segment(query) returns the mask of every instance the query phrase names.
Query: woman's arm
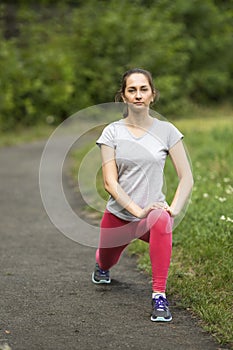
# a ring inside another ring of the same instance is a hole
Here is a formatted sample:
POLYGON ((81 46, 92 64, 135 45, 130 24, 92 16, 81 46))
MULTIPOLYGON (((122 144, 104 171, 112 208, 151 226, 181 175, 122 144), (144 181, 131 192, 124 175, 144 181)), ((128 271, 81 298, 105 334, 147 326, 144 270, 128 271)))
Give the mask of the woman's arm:
POLYGON ((101 145, 102 167, 103 178, 104 186, 105 190, 124 208, 130 212, 130 213, 136 217, 141 218, 145 217, 151 210, 156 208, 161 207, 162 203, 153 203, 144 208, 139 207, 127 194, 118 183, 118 173, 115 158, 115 153, 114 149, 106 145, 101 145))
POLYGON ((184 147, 183 143, 184 142, 180 141, 174 145, 169 151, 170 156, 176 171, 179 178, 179 183, 176 192, 169 209, 168 210, 172 216, 176 216, 180 213, 186 202, 192 189, 194 183, 192 174, 191 170, 184 147))

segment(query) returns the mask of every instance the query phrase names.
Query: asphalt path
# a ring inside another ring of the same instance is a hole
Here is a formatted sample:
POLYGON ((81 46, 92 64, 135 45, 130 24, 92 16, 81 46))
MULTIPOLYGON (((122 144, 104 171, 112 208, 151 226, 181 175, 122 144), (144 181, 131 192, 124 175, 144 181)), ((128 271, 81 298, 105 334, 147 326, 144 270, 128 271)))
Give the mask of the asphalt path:
MULTIPOLYGON (((39 165, 44 145, 43 141, 30 144, 0 149, 0 235, 1 239, 0 250, 0 349, 9 347, 13 350, 86 350, 98 349, 173 350, 216 350, 221 348, 211 335, 201 329, 198 320, 187 311, 178 306, 173 296, 169 297, 174 321, 167 324, 150 322, 151 298, 151 289, 150 278, 137 270, 135 260, 124 253, 118 265, 112 269, 112 284, 107 286, 94 286, 91 281, 91 274, 95 261, 95 248, 85 246, 77 243, 63 235, 51 222, 42 204, 38 183, 39 165)), ((80 202, 78 196, 67 180, 65 180, 66 192, 73 206, 79 211, 80 202)))

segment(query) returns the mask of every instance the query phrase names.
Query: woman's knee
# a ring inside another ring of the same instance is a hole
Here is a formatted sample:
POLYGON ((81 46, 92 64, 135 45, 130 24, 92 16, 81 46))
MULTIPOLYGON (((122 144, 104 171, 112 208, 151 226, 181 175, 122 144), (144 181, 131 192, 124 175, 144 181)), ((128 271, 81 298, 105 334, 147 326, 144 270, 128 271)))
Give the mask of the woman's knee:
POLYGON ((165 233, 169 233, 172 231, 172 227, 173 221, 169 213, 165 210, 161 208, 162 209, 158 208, 160 209, 155 209, 150 212, 147 217, 147 226, 149 230, 154 227, 159 230, 165 233))

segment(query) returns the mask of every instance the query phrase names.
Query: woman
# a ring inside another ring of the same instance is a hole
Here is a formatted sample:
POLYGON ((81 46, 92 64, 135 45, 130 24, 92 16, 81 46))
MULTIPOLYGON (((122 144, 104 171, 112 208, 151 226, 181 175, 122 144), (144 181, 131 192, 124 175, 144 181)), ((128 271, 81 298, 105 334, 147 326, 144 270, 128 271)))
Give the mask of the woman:
POLYGON ((165 293, 172 248, 172 228, 174 217, 180 213, 191 191, 193 184, 193 178, 182 141, 183 135, 170 123, 153 118, 150 114, 150 105, 158 96, 153 84, 151 75, 148 71, 136 68, 126 72, 123 76, 121 88, 118 94, 126 105, 127 111, 123 119, 109 124, 103 131, 97 142, 101 149, 103 178, 106 191, 111 195, 101 222, 100 238, 99 247, 96 252, 96 266, 92 276, 92 281, 97 284, 111 282, 109 269, 117 263, 123 251, 132 240, 137 238, 149 243, 149 248, 152 270, 152 308, 151 321, 172 321, 172 319, 165 293), (179 183, 175 195, 169 207, 165 200, 165 196, 162 191, 163 183, 163 172, 165 161, 168 154, 171 158, 179 179, 179 183))

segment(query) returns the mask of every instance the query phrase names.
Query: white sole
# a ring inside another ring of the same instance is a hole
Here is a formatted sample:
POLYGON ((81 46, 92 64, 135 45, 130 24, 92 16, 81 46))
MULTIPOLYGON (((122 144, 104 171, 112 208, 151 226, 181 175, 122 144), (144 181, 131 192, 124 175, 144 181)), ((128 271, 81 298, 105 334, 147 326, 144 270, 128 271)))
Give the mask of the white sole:
POLYGON ((109 281, 104 280, 96 281, 94 278, 94 271, 92 274, 92 282, 95 284, 110 284, 111 283, 111 279, 107 280, 109 281))
POLYGON ((158 317, 155 319, 154 320, 151 316, 151 321, 154 322, 168 322, 172 321, 172 317, 168 319, 166 319, 162 317, 158 317))

